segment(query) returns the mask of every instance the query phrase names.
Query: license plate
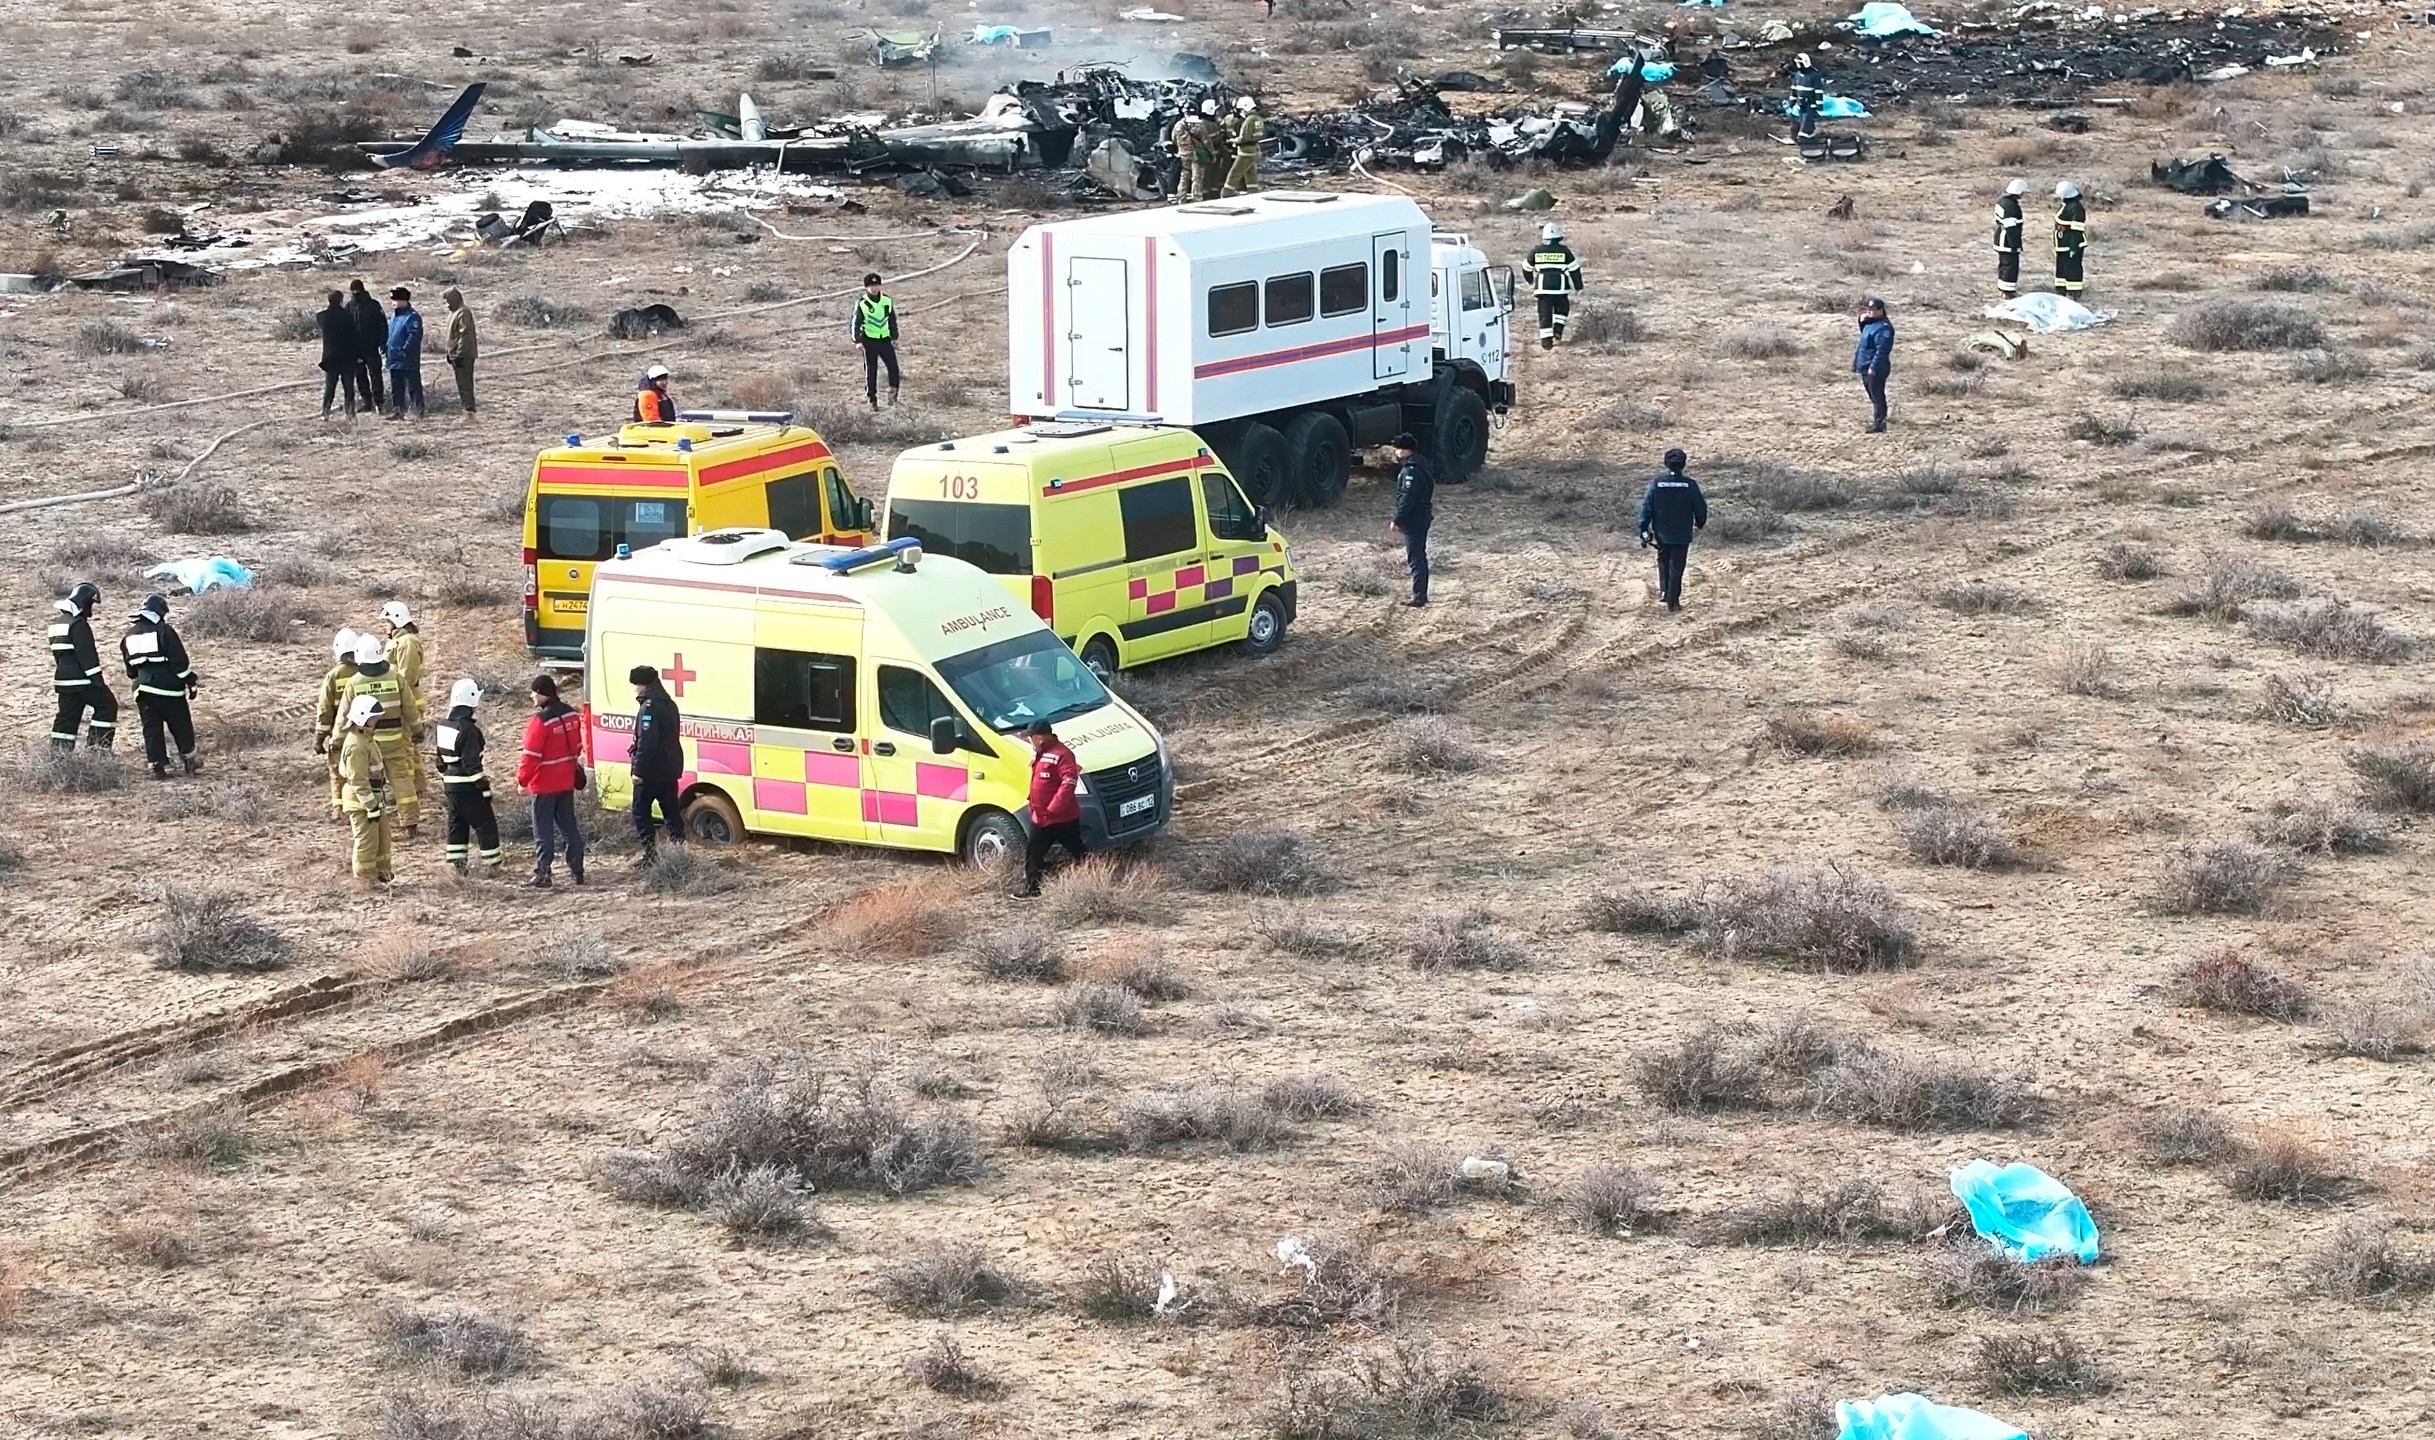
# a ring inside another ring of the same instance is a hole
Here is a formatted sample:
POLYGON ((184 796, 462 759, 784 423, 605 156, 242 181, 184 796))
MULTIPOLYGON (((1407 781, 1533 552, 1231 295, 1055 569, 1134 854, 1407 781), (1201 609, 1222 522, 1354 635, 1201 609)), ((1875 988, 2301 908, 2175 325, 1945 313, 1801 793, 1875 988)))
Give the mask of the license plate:
POLYGON ((1118 809, 1118 818, 1126 818, 1152 809, 1156 802, 1156 795, 1145 795, 1121 803, 1118 809))
POLYGON ((550 599, 552 608, 557 612, 571 614, 588 614, 588 597, 576 596, 552 595, 550 599))

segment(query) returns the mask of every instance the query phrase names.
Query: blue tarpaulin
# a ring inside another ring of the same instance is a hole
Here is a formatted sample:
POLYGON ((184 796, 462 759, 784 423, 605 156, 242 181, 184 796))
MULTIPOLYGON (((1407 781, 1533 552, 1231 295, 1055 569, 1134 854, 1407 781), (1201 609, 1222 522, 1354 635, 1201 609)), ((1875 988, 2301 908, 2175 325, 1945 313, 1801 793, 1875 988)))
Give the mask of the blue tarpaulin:
MULTIPOLYGON (((1648 84, 1661 84, 1672 79, 1676 72, 1676 66, 1669 62, 1652 60, 1643 62, 1641 75, 1648 84)), ((1619 78, 1628 72, 1633 61, 1630 56, 1612 65, 1608 73, 1609 78, 1619 78)))
POLYGON ((2035 1261, 2058 1255, 2072 1255, 2085 1265, 2099 1258, 2099 1234, 2084 1204, 2061 1182, 2034 1167, 2016 1163, 1999 1168, 1985 1160, 1977 1160, 1951 1174, 1951 1191, 1966 1205, 1977 1233, 2015 1260, 2035 1261))
POLYGON ((1886 1395, 1871 1401, 1844 1401, 1837 1404, 1838 1440, 2026 1440, 2026 1433, 2018 1427, 1978 1411, 1939 1405, 1913 1393, 1886 1395))
POLYGON ((175 558, 144 573, 147 579, 170 579, 196 595, 221 586, 243 589, 251 588, 254 576, 248 568, 226 556, 175 558))
POLYGON ((1863 37, 1883 39, 1913 34, 1936 37, 1940 32, 1916 18, 1906 6, 1881 0, 1872 0, 1840 24, 1839 28, 1855 31, 1863 37))
MULTIPOLYGON (((1863 103, 1851 97, 1829 95, 1822 98, 1818 114, 1824 119, 1846 119, 1869 118, 1869 113, 1863 103)), ((1798 114, 1797 108, 1788 100, 1783 106, 1783 113, 1789 116, 1798 114)))

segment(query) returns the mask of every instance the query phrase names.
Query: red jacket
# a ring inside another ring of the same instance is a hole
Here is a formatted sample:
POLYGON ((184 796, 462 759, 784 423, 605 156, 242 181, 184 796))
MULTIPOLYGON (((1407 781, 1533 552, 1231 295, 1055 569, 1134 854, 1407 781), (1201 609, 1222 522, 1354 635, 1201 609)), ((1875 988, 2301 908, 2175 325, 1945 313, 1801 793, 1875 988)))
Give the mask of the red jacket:
POLYGON ((1034 826, 1057 825, 1079 821, 1081 813, 1077 792, 1081 774, 1075 754, 1061 741, 1051 739, 1035 753, 1028 804, 1034 826))
POLYGON ((529 718, 523 739, 517 774, 519 787, 533 794, 544 795, 571 791, 576 788, 576 777, 582 751, 582 721, 577 711, 555 700, 529 718))

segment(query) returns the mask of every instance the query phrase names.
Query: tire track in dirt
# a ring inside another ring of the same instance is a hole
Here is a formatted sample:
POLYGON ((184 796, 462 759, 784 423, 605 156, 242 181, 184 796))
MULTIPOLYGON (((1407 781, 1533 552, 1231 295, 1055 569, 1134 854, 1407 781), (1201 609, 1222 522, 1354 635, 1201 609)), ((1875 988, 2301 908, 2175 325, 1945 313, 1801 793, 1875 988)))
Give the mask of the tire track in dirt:
POLYGON ((50 1052, 0 1074, 0 1113, 7 1113, 77 1083, 97 1079, 129 1066, 187 1051, 209 1041, 350 1002, 369 988, 365 977, 351 973, 321 975, 246 1003, 184 1021, 163 1021, 106 1035, 50 1052))

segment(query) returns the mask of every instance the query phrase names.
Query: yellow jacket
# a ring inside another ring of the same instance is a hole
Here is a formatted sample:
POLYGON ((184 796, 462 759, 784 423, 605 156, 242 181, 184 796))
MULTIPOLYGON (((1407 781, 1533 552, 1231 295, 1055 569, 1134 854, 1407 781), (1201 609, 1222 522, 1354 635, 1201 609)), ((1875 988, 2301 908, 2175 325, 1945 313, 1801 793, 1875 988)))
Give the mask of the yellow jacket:
MULTIPOLYGON (((344 729, 344 717, 358 695, 371 695, 381 703, 382 713, 376 723, 376 736, 383 744, 404 744, 421 719, 415 696, 402 683, 399 669, 392 664, 377 677, 359 671, 341 683, 337 697, 338 729, 344 729)), ((334 729, 331 738, 334 745, 344 738, 334 729)))
POLYGON ((344 683, 358 672, 351 661, 333 666, 325 675, 320 690, 316 733, 325 736, 332 735, 337 725, 341 711, 339 696, 344 683))
POLYGON ((385 807, 386 769, 379 744, 370 732, 361 728, 347 730, 339 747, 339 774, 343 785, 342 805, 349 812, 378 817, 385 807))
POLYGON ((398 674, 406 690, 414 696, 419 709, 424 673, 424 660, 422 640, 417 630, 403 629, 388 638, 384 645, 384 652, 389 663, 398 674))

